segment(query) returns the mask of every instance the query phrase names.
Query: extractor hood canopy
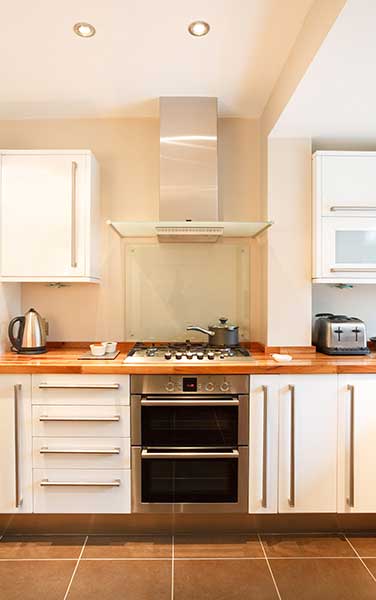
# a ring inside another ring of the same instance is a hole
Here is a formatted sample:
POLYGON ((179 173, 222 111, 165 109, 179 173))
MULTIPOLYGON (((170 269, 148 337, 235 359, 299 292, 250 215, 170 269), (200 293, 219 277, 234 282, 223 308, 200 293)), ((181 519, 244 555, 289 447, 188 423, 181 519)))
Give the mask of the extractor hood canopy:
POLYGON ((123 237, 144 237, 157 236, 160 242, 215 242, 221 237, 254 237, 270 226, 272 222, 252 223, 219 221, 218 192, 217 114, 217 99, 210 97, 160 97, 160 183, 159 222, 107 222, 123 237))

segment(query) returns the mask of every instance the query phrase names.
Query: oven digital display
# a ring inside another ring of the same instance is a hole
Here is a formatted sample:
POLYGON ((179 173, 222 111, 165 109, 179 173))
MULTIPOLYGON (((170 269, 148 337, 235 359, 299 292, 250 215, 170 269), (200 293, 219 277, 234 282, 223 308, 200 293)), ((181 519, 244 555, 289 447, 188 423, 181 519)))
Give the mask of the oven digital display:
POLYGON ((193 377, 183 377, 183 392, 197 392, 197 378, 193 377))

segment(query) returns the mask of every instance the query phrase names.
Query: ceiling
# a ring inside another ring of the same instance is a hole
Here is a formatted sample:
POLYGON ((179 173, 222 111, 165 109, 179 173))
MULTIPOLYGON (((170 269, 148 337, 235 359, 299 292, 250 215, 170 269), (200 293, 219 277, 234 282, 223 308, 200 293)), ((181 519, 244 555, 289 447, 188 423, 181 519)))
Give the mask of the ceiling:
POLYGON ((376 56, 376 0, 348 0, 345 6, 283 112, 272 133, 273 136, 286 137, 310 137, 323 140, 376 140, 376 80, 375 76, 376 56))
POLYGON ((260 115, 304 20, 313 0, 178 0, 68 0, 58 1, 36 0, 14 0, 2 4, 0 54, 2 58, 0 69, 1 82, 0 119, 86 117, 153 117, 158 115, 157 97, 164 95, 210 95, 219 97, 221 114, 227 116, 256 117, 260 115), (194 38, 187 33, 187 24, 196 19, 208 20, 212 28, 206 38, 194 38), (97 28, 96 36, 88 39, 78 38, 72 31, 73 23, 86 20, 97 28))

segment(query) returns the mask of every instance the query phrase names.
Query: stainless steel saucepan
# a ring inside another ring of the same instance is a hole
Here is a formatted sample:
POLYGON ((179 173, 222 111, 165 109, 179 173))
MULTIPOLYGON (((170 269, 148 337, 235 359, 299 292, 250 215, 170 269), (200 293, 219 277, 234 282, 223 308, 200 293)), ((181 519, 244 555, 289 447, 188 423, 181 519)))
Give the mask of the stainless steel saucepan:
POLYGON ((231 325, 227 324, 228 319, 223 317, 219 319, 219 324, 213 325, 209 325, 207 329, 197 326, 188 326, 186 330, 198 331, 208 335, 208 342, 210 346, 233 347, 239 345, 239 327, 236 325, 231 325))

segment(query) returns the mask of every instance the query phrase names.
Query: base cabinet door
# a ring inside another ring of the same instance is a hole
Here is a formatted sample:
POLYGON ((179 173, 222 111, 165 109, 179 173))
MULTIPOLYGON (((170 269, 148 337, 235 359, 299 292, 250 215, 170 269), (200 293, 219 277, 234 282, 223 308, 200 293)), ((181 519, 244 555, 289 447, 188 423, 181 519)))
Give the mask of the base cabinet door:
POLYGON ((376 375, 360 374, 358 375, 339 375, 339 422, 338 501, 338 512, 347 513, 376 513, 376 470, 375 466, 376 446, 376 375))
POLYGON ((284 375, 280 376, 279 405, 280 422, 279 431, 279 513, 337 512, 337 504, 337 375, 284 375))
POLYGON ((0 513, 32 512, 32 460, 31 456, 32 440, 31 387, 31 376, 0 375, 0 513))
POLYGON ((250 435, 249 442, 249 513, 278 513, 278 421, 279 399, 279 375, 259 376, 250 376, 250 408, 249 413, 250 417, 249 426, 250 435))

